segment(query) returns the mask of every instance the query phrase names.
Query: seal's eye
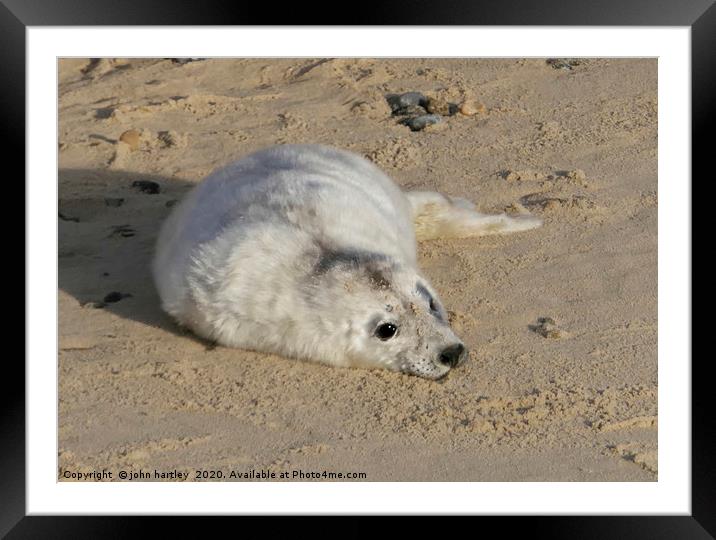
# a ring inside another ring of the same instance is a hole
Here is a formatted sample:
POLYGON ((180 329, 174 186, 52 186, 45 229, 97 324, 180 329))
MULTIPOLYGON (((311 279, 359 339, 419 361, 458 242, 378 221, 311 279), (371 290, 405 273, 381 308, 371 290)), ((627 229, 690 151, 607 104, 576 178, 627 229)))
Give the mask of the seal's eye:
POLYGON ((433 298, 431 296, 429 306, 431 311, 436 312, 438 312, 439 311, 435 302, 433 298))
POLYGON ((391 323, 384 323, 377 327, 375 334, 378 338, 384 341, 391 339, 395 335, 397 331, 397 326, 391 323))

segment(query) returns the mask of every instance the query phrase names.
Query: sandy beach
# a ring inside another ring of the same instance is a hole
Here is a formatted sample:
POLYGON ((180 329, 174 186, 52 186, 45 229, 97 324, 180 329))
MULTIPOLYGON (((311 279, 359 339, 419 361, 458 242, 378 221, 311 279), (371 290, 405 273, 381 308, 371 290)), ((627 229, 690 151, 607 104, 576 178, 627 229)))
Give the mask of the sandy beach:
POLYGON ((178 474, 149 480, 244 480, 250 471, 360 473, 356 481, 657 481, 657 59, 649 59, 323 59, 256 59, 175 61, 171 59, 64 59, 59 61, 59 442, 59 480, 77 480, 76 472, 128 470, 178 474), (470 349, 469 361, 439 382, 387 371, 332 368, 260 353, 214 346, 182 330, 162 311, 149 269, 158 229, 176 202, 213 169, 261 148, 282 143, 324 143, 356 152, 376 163, 404 189, 436 191, 473 200, 484 213, 528 211, 544 219, 542 228, 513 235, 420 243, 420 265, 448 308, 453 327, 470 349), (474 114, 445 116, 439 125, 413 132, 392 114, 385 95, 415 90, 450 103, 474 103, 474 114), (222 478, 201 478, 202 471, 222 471, 222 478))

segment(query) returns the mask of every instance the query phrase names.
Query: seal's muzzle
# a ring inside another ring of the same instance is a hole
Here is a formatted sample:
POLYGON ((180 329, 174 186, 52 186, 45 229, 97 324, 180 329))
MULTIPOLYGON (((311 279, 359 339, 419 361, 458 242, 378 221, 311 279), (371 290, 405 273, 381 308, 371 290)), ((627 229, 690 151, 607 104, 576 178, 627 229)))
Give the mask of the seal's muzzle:
POLYGON ((444 348, 439 355, 438 359, 438 363, 452 368, 457 366, 464 361, 466 349, 461 343, 444 348))

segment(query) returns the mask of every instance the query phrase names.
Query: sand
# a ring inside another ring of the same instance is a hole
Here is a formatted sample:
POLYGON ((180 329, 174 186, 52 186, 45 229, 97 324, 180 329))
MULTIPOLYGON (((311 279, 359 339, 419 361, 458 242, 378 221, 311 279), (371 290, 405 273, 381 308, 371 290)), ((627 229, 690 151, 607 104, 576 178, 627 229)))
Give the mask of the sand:
POLYGON ((107 470, 178 472, 190 482, 204 471, 221 471, 224 480, 243 480, 249 471, 359 473, 362 481, 656 481, 657 471, 657 60, 653 59, 588 59, 570 63, 531 59, 214 59, 179 64, 167 59, 60 60, 59 69, 59 480, 71 473, 107 470), (268 145, 297 142, 327 143, 366 155, 406 189, 434 190, 475 201, 481 212, 529 211, 544 218, 543 228, 509 236, 421 243, 419 262, 451 313, 452 324, 471 351, 468 362, 439 383, 385 371, 332 368, 255 352, 216 347, 181 330, 162 311, 148 270, 158 229, 176 201, 214 168, 268 145), (453 103, 472 101, 471 116, 458 114, 424 131, 413 132, 392 117, 385 94, 416 90, 453 103), (136 181, 157 182, 159 194, 143 188, 136 181))

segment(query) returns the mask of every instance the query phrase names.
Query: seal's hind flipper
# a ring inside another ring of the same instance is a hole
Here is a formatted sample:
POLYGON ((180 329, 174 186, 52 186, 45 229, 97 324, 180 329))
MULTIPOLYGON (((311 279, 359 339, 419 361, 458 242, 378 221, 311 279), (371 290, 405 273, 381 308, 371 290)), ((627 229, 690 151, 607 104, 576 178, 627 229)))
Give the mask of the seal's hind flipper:
POLYGON ((450 197, 434 192, 409 192, 405 194, 410 202, 413 212, 413 219, 417 240, 421 241, 439 238, 462 238, 495 234, 503 234, 528 230, 538 227, 542 224, 542 220, 529 214, 513 216, 509 216, 505 214, 493 215, 483 214, 476 211, 474 204, 465 199, 450 197))

